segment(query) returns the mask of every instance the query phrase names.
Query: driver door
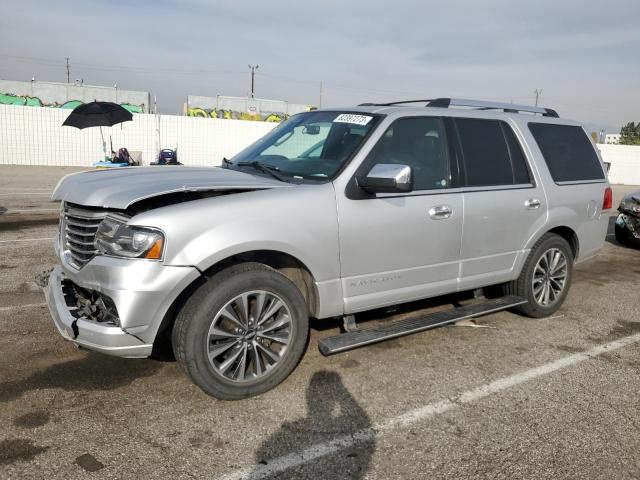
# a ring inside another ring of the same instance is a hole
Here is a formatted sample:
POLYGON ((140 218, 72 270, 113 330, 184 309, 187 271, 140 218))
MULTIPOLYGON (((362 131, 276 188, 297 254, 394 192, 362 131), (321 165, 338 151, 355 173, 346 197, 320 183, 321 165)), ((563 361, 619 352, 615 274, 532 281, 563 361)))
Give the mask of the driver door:
POLYGON ((412 169, 414 188, 412 192, 387 194, 338 195, 338 213, 341 260, 341 278, 344 295, 344 311, 350 313, 410 301, 451 292, 457 289, 462 231, 463 207, 462 195, 458 189, 452 188, 449 150, 443 120, 437 117, 406 117, 393 121, 358 169, 358 175, 366 175, 375 164, 390 164, 409 165, 412 169))

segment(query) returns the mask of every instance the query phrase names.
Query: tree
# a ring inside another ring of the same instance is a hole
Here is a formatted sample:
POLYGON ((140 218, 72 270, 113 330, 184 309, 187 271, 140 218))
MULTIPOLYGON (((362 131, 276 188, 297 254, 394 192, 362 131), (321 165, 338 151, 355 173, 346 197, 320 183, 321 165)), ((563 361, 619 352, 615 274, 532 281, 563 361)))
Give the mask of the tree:
POLYGON ((621 128, 621 137, 619 143, 625 145, 640 145, 640 122, 636 125, 634 122, 630 122, 621 128))

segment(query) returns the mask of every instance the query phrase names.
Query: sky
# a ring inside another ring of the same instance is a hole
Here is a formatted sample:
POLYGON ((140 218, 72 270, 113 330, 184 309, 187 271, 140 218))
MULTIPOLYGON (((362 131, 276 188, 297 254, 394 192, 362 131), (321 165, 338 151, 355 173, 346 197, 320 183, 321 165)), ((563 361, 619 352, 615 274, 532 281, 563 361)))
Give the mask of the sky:
POLYGON ((4 13, 0 18, 0 79, 66 81, 65 57, 70 57, 71 79, 82 78, 85 83, 152 92, 161 113, 179 113, 188 94, 246 96, 250 90, 249 64, 257 64, 255 96, 321 106, 346 106, 364 102, 443 97, 470 98, 534 104, 534 90, 541 89, 540 105, 557 109, 560 115, 614 132, 629 121, 640 121, 640 0, 578 1, 573 0, 499 1, 491 0, 429 1, 329 0, 301 1, 111 0, 85 1, 2 0, 4 13))

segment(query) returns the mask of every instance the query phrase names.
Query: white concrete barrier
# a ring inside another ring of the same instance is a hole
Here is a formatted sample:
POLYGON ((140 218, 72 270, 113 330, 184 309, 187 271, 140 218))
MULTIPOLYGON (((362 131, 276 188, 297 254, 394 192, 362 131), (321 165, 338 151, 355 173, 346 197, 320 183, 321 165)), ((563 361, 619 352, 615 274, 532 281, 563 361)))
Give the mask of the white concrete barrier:
MULTIPOLYGON (((53 108, 0 105, 0 164, 67 166, 90 166, 110 153, 112 139, 114 151, 124 146, 130 151, 141 151, 143 164, 148 164, 156 159, 160 148, 178 148, 178 158, 184 165, 203 166, 219 165, 224 157, 229 158, 274 128, 274 123, 164 115, 134 114, 133 121, 102 129, 102 137, 99 128, 79 129, 61 126, 70 111, 53 108)), ((609 174, 610 182, 614 184, 640 185, 640 146, 598 144, 603 161, 611 163, 609 174)))
POLYGON ((597 146, 600 151, 603 161, 611 164, 609 172, 609 181, 613 184, 640 185, 640 146, 604 144, 598 144, 597 146))
POLYGON ((133 121, 110 127, 102 127, 102 136, 98 127, 79 130, 75 128, 60 126, 71 111, 55 108, 0 105, 0 164, 67 166, 89 166, 104 159, 105 152, 110 153, 110 136, 115 151, 124 146, 130 151, 141 151, 143 164, 148 164, 156 159, 160 148, 178 148, 178 160, 186 165, 203 166, 219 165, 224 157, 231 157, 275 127, 274 123, 148 114, 133 114, 133 121))

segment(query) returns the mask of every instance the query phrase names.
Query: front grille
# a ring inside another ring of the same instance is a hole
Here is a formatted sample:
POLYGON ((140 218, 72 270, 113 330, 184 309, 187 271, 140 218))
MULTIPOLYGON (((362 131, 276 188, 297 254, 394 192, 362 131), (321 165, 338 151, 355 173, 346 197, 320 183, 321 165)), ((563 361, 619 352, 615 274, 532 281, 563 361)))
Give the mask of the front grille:
POLYGON ((76 268, 80 269, 86 265, 97 253, 94 244, 96 233, 101 222, 106 216, 108 212, 104 210, 92 210, 64 205, 61 231, 64 253, 69 263, 76 268))

